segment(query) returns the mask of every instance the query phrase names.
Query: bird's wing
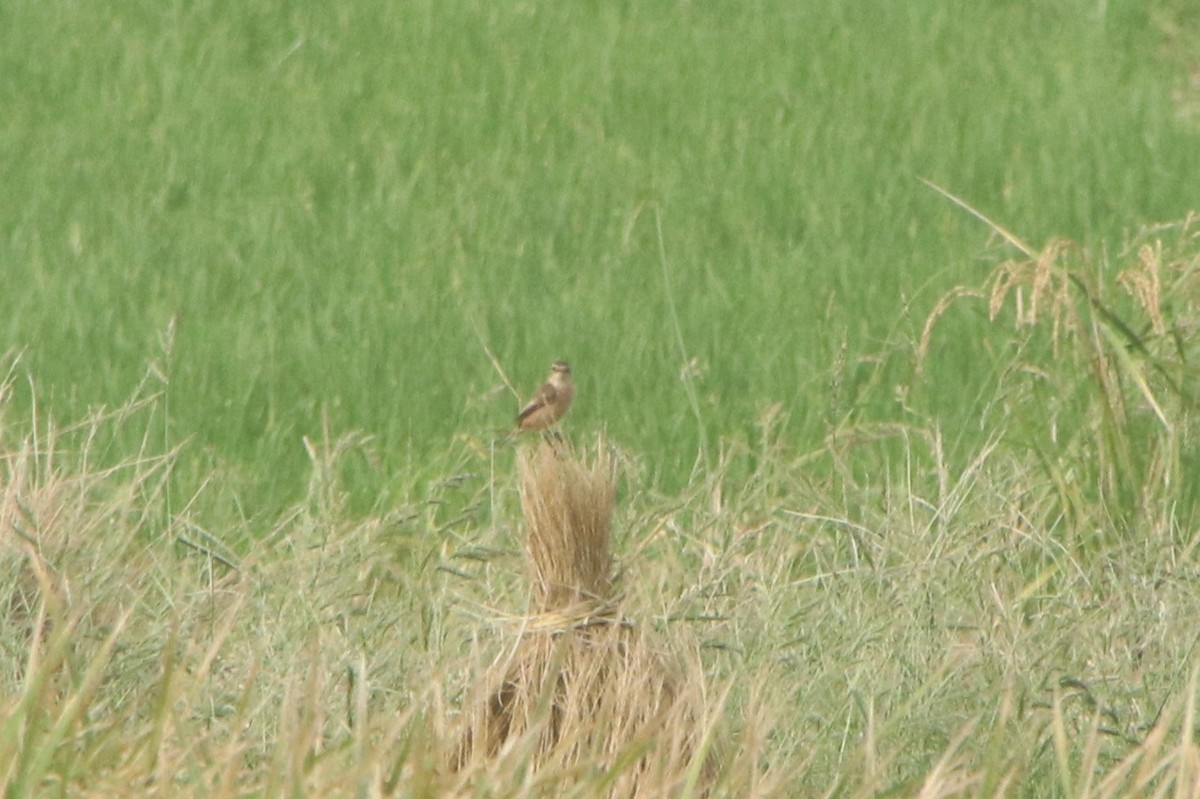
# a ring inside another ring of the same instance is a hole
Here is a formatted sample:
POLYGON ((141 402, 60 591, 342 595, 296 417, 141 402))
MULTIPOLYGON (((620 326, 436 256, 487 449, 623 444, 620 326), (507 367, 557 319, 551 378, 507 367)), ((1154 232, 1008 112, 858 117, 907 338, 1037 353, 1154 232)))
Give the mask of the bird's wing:
POLYGON ((533 399, 521 409, 516 420, 519 422, 538 410, 546 406, 554 403, 557 397, 557 389, 551 384, 547 382, 540 387, 534 399, 533 399))

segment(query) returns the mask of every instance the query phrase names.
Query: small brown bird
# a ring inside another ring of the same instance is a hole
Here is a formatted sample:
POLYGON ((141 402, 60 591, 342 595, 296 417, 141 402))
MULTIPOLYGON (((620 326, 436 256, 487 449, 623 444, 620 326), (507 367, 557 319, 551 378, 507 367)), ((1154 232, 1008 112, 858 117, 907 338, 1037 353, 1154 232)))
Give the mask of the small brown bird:
POLYGON ((517 431, 547 428, 557 423, 566 413, 570 406, 573 396, 573 386, 570 367, 566 361, 554 361, 549 378, 538 390, 536 395, 520 411, 517 417, 517 431))

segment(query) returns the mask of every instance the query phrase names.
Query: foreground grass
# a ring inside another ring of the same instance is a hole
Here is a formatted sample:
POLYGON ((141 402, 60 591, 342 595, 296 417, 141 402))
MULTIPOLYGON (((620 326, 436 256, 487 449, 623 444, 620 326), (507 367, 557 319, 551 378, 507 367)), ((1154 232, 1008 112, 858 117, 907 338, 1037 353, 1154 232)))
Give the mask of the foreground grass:
MULTIPOLYGON (((715 794, 728 795, 1196 796, 1200 767, 1196 736, 1198 631, 1195 360, 1200 251, 1195 220, 1150 233, 1112 261, 1064 244, 1018 245, 986 284, 953 291, 927 318, 928 336, 913 344, 911 399, 941 382, 925 370, 945 318, 965 302, 991 305, 993 332, 979 345, 995 355, 998 378, 985 398, 987 438, 959 466, 946 457, 951 432, 915 413, 904 423, 832 425, 821 447, 798 452, 782 433, 787 414, 768 408, 751 443, 729 443, 683 492, 664 496, 644 486, 654 454, 612 448, 621 474, 615 523, 624 611, 705 698, 708 714, 697 723, 718 756, 715 794)), ((511 646, 531 595, 518 545, 522 530, 511 451, 461 448, 440 462, 442 476, 380 515, 350 512, 338 465, 371 451, 363 436, 326 434, 306 442, 310 474, 305 498, 265 531, 210 526, 196 497, 173 496, 169 474, 181 454, 147 445, 110 468, 95 465, 115 427, 158 430, 164 399, 153 393, 64 429, 43 417, 13 418, 6 398, 0 441, 0 780, 6 795, 323 796, 593 796, 617 785, 637 752, 582 768, 533 770, 521 745, 457 774, 445 768, 488 663, 511 646)), ((699 767, 684 762, 662 782, 686 796, 699 767)), ((215 473, 206 491, 231 477, 215 473)))

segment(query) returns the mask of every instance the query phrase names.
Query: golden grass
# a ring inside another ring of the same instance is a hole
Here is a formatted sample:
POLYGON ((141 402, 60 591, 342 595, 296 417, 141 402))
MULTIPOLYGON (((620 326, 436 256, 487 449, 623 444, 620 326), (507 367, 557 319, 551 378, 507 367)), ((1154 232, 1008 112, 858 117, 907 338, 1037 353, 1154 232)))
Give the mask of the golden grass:
POLYGON ((534 447, 521 449, 518 456, 518 477, 522 509, 526 524, 525 550, 530 564, 534 592, 533 609, 536 613, 565 612, 576 606, 601 607, 612 601, 612 575, 611 532, 616 476, 612 459, 602 442, 591 460, 580 459, 565 442, 552 443, 545 439, 534 447))
POLYGON ((536 771, 562 776, 585 768, 612 774, 605 795, 634 797, 693 795, 714 779, 715 760, 705 760, 714 740, 713 719, 718 715, 707 693, 702 664, 670 655, 663 641, 650 634, 616 603, 612 573, 611 539, 616 475, 612 459, 602 440, 591 457, 579 457, 566 442, 545 440, 518 453, 519 497, 526 524, 524 547, 529 563, 533 590, 531 614, 521 622, 515 638, 488 671, 484 688, 470 710, 469 725, 455 758, 456 768, 487 772, 489 763, 519 761, 536 771))
POLYGON ((1037 408, 1045 424, 1033 438, 1047 479, 1057 486, 1067 520, 1090 516, 1089 509, 1099 508, 1107 515, 1106 528, 1165 528, 1163 514, 1179 500, 1193 501, 1198 483, 1186 473, 1182 455, 1193 446, 1200 389, 1195 364, 1200 356, 1200 305, 1200 217, 1193 213, 1178 223, 1143 231, 1110 263, 1072 242, 1056 238, 1038 250, 969 208, 1021 254, 995 266, 984 287, 957 286, 945 293, 926 319, 916 352, 916 373, 921 379, 938 320, 954 305, 966 299, 986 298, 988 320, 1014 323, 1006 381, 999 387, 1005 406, 1037 408), (1073 453, 1083 468, 1071 475, 1059 465, 1063 450, 1073 453))

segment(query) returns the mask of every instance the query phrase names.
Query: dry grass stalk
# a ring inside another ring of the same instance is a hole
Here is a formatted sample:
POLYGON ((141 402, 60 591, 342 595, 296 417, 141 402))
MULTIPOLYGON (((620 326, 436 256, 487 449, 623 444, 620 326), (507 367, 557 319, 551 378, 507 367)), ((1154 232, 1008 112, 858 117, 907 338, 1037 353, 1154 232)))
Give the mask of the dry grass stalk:
POLYGON ((611 523, 615 492, 615 474, 611 456, 601 446, 592 462, 578 459, 565 443, 552 444, 542 440, 533 450, 521 450, 518 463, 521 504, 527 527, 525 546, 531 566, 534 591, 534 610, 539 613, 565 612, 577 605, 589 606, 606 603, 612 599, 611 558, 611 523))
MULTIPOLYGON (((700 666, 693 663, 685 680, 680 666, 643 632, 628 623, 599 623, 525 633, 510 654, 495 663, 487 684, 493 687, 477 700, 463 744, 456 757, 468 781, 481 768, 503 775, 521 771, 515 764, 528 764, 548 779, 585 769, 599 769, 612 774, 612 796, 663 796, 678 792, 702 752, 710 721, 700 666)), ((705 781, 713 776, 706 767, 705 781)))
POLYGON ((482 770, 500 775, 513 772, 513 761, 534 767, 545 779, 560 779, 584 769, 602 769, 612 777, 610 796, 661 796, 679 793, 687 782, 711 779, 710 768, 696 768, 697 759, 705 756, 708 715, 702 667, 697 661, 685 668, 616 608, 613 598, 610 536, 616 476, 611 457, 602 444, 593 458, 579 458, 567 445, 544 442, 518 455, 521 502, 527 525, 526 547, 534 583, 533 609, 513 647, 494 663, 469 713, 468 726, 453 760, 467 783, 482 770))
MULTIPOLYGON (((1025 256, 996 266, 987 281, 988 318, 995 322, 1008 308, 1017 326, 1029 330, 1015 341, 1022 372, 1053 386, 1056 397, 1047 426, 1050 433, 1044 459, 1065 503, 1077 507, 1099 498, 1110 513, 1113 528, 1127 528, 1137 520, 1156 517, 1158 508, 1168 507, 1191 482, 1183 476, 1181 455, 1189 436, 1197 400, 1195 369, 1198 320, 1195 301, 1200 283, 1200 261, 1195 254, 1198 236, 1194 217, 1142 233, 1120 257, 1133 262, 1113 277, 1106 261, 1097 266, 1090 251, 1059 238, 1037 251, 956 199, 950 198, 990 225, 1025 256), (1065 443, 1089 450, 1085 475, 1060 473, 1050 452, 1059 448, 1057 418, 1061 415, 1085 420, 1065 443), (1035 344, 1048 326, 1049 359, 1035 344)), ((973 286, 956 286, 946 293, 928 316, 916 355, 916 374, 922 375, 935 324, 960 298, 980 296, 973 286)), ((1030 407, 1041 402, 1042 386, 1033 384, 1026 393, 1013 394, 1030 407)))

